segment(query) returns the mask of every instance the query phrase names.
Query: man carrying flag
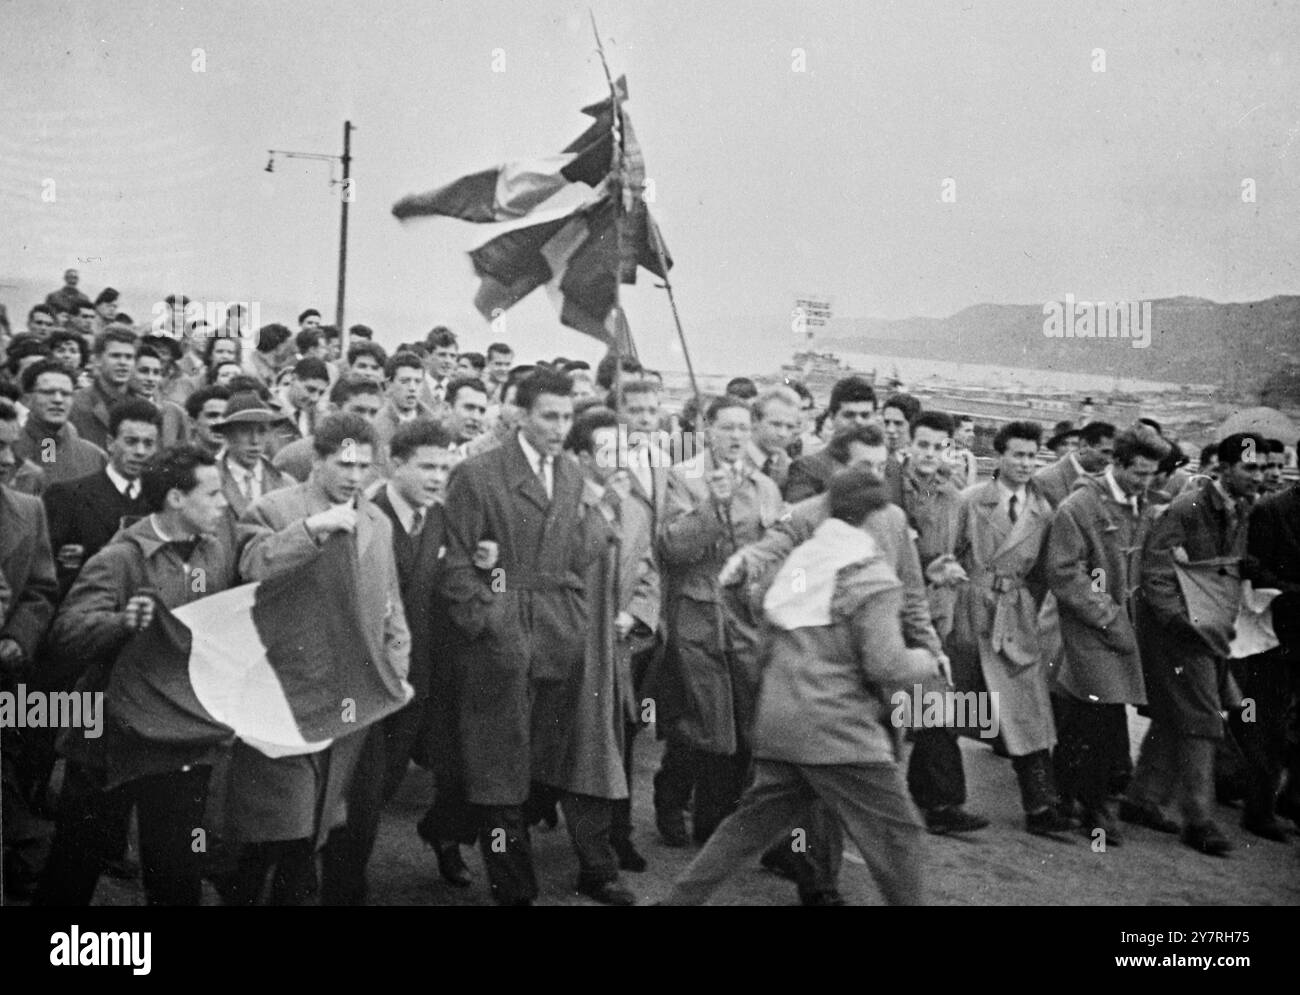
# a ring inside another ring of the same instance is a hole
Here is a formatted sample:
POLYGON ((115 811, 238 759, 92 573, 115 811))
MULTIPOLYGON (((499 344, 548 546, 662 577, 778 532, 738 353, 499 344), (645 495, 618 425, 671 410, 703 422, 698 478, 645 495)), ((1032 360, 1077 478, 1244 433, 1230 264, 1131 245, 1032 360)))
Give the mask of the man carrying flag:
MULTIPOLYGON (((355 546, 360 619, 383 619, 382 649, 388 669, 404 680, 409 666, 409 637, 395 562, 391 526, 384 513, 364 499, 362 488, 373 462, 376 437, 372 424, 358 415, 334 414, 319 423, 313 436, 314 463, 306 483, 265 494, 246 510, 240 521, 240 572, 245 580, 262 581, 282 575, 321 556, 323 546, 339 533, 355 546)), ((223 890, 227 904, 255 904, 268 871, 275 867, 271 904, 313 904, 319 890, 314 856, 332 830, 343 822, 343 798, 365 737, 347 734, 315 753, 273 757, 241 740, 235 744, 227 808, 232 835, 243 844, 238 866, 223 890)), ((349 677, 339 688, 338 708, 346 723, 362 689, 349 677)), ((377 660, 364 670, 382 666, 377 660)))
MULTIPOLYGON (((77 683, 76 691, 104 691, 115 657, 137 633, 151 626, 158 603, 172 609, 228 588, 235 577, 231 550, 214 538, 226 504, 213 457, 189 446, 169 450, 141 473, 142 494, 152 513, 121 532, 84 565, 50 631, 54 654, 89 663, 77 683)), ((199 905, 202 880, 193 846, 195 829, 201 826, 211 769, 209 763, 181 763, 174 769, 146 774, 109 789, 103 739, 87 737, 90 730, 70 729, 61 746, 69 758, 55 837, 34 903, 45 906, 88 906, 105 862, 122 858, 132 808, 137 809, 144 888, 150 905, 199 905)), ((148 753, 152 744, 138 739, 127 745, 148 753)))

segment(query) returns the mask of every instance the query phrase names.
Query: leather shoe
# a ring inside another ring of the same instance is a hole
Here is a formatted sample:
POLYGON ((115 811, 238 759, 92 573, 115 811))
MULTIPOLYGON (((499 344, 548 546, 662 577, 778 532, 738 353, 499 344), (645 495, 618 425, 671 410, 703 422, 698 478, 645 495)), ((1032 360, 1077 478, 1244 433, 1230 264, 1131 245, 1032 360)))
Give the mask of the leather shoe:
POLYGON ((933 835, 945 835, 951 833, 973 832, 987 827, 990 823, 987 818, 967 812, 959 806, 948 806, 925 811, 925 819, 927 830, 933 835))
POLYGON ((1178 823, 1166 817, 1157 810, 1144 805, 1125 800, 1120 802, 1118 810, 1119 818, 1123 821, 1155 830, 1161 832, 1172 834, 1180 833, 1180 827, 1178 823))
POLYGON ((1258 816, 1249 815, 1243 819, 1242 825, 1246 830, 1259 837, 1278 842, 1286 842, 1288 838, 1287 831, 1279 819, 1272 815, 1258 816))
POLYGON ((617 857, 620 870, 630 871, 636 873, 644 872, 648 866, 646 859, 642 856, 631 841, 621 839, 611 841, 612 847, 617 857))
POLYGON ((762 855, 760 863, 764 869, 780 877, 793 882, 799 880, 801 868, 792 851, 783 844, 778 847, 771 848, 762 855))
POLYGON ((1208 822, 1189 826, 1182 833, 1182 841, 1188 846, 1202 853, 1213 856, 1226 856, 1233 848, 1232 844, 1222 833, 1214 823, 1208 822))
POLYGON ((1026 814, 1026 831, 1033 835, 1047 836, 1074 828, 1074 822, 1056 808, 1051 806, 1039 812, 1026 814))
POLYGON ((686 848, 689 844, 689 838, 687 833, 684 814, 680 811, 670 811, 656 810, 656 825, 664 845, 671 848, 686 848))
POLYGON ((577 887, 578 892, 591 899, 605 905, 626 907, 636 905, 637 900, 635 895, 630 891, 622 886, 618 880, 608 881, 587 881, 579 880, 577 887))
POLYGON ((440 843, 435 846, 435 851, 440 874, 444 881, 456 887, 468 887, 472 882, 472 876, 463 858, 460 847, 457 843, 440 843))

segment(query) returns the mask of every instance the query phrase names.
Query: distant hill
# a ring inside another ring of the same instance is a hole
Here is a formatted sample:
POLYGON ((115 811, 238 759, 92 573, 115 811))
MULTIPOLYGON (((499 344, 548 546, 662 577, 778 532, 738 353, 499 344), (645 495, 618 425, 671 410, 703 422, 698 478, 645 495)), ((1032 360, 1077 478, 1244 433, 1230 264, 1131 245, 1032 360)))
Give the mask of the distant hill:
POLYGON ((1151 301, 1151 346, 1137 349, 1129 339, 1054 338, 1044 334, 1044 305, 976 304, 946 318, 870 319, 836 319, 818 339, 818 344, 839 351, 956 362, 985 363, 1186 383, 1214 383, 1234 392, 1300 392, 1300 296, 1278 296, 1260 302, 1220 303, 1193 297, 1178 297, 1151 301))

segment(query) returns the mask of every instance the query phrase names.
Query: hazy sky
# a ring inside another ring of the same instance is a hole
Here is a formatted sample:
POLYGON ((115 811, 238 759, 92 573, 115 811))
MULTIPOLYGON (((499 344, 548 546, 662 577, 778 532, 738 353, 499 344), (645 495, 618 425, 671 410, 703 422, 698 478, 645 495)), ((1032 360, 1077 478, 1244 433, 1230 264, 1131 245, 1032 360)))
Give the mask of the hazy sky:
MULTIPOLYGON (((834 2, 595 2, 615 73, 628 73, 633 116, 656 191, 655 211, 677 262, 673 276, 689 338, 703 368, 748 370, 790 348, 779 328, 799 291, 830 294, 838 316, 945 315, 973 303, 1146 298, 1185 294, 1235 301, 1296 292, 1300 224, 1300 8, 1293 4, 1199 2, 1173 4, 834 2), (956 203, 941 201, 944 178, 955 180, 956 203), (1242 180, 1255 181, 1256 203, 1242 202, 1242 180)), ((555 154, 586 126, 578 109, 606 90, 583 2, 147 2, 0 2, 0 282, 57 285, 64 266, 79 265, 86 288, 134 288, 126 307, 148 314, 144 291, 176 288, 193 296, 268 301, 262 320, 284 320, 308 304, 333 315, 339 211, 325 163, 282 162, 265 174, 267 148, 337 152, 344 118, 355 122, 348 320, 374 323, 389 344, 447 322, 480 349, 491 334, 470 304, 476 282, 464 253, 497 230, 443 218, 400 226, 388 213, 394 200, 509 159, 555 154), (43 180, 55 180, 56 202, 41 201, 43 180), (494 50, 504 50, 504 72, 494 72, 494 50)), ((598 354, 597 345, 561 327, 542 292, 512 311, 508 337, 526 354, 598 354)), ((679 367, 665 298, 645 275, 625 303, 640 349, 651 363, 679 367)), ((13 313, 32 304, 0 288, 13 313)))

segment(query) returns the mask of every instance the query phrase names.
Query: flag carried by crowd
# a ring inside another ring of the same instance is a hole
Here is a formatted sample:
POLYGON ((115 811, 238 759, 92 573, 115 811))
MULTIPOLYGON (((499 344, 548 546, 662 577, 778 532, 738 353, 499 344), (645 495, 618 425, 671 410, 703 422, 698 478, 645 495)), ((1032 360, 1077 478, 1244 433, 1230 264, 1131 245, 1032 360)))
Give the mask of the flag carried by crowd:
POLYGON ((544 892, 531 827, 563 821, 574 851, 573 890, 602 905, 636 905, 632 878, 669 850, 700 847, 666 893, 668 904, 704 903, 737 868, 759 864, 790 880, 802 905, 838 905, 846 833, 888 904, 924 903, 927 836, 994 833, 967 787, 963 736, 1006 757, 1019 799, 1003 828, 1064 843, 1166 832, 1202 860, 1235 848, 1220 801, 1241 801, 1241 831, 1274 847, 1292 845, 1300 816, 1300 764, 1296 751, 1300 488, 1284 472, 1296 429, 1224 427, 1195 460, 1155 418, 1114 424, 1083 410, 1048 433, 1036 420, 976 418, 841 369, 828 392, 790 377, 734 377, 720 393, 676 398, 635 358, 618 294, 642 266, 667 282, 670 259, 646 204, 644 164, 620 79, 586 113, 589 127, 557 155, 491 168, 397 202, 393 215, 518 224, 471 251, 484 318, 547 286, 562 324, 609 346, 598 365, 563 357, 519 361, 510 342, 478 342, 441 324, 413 335, 353 324, 348 349, 315 308, 254 328, 246 307, 215 315, 179 294, 140 304, 154 319, 133 322, 113 287, 88 297, 72 269, 15 336, 0 328, 0 695, 102 695, 104 730, 3 727, 4 885, 7 896, 45 906, 88 906, 102 874, 138 875, 151 905, 364 905, 381 821, 401 784, 418 775, 425 811, 413 826, 447 888, 478 888, 497 905, 532 905, 544 892), (633 800, 649 796, 654 825, 640 825, 633 800), (658 763, 652 784, 637 775, 636 755, 658 763), (1140 744, 1129 742, 1133 714, 1150 720, 1140 744), (135 814, 139 867, 125 860, 135 814), (196 827, 223 845, 196 852, 196 827))

